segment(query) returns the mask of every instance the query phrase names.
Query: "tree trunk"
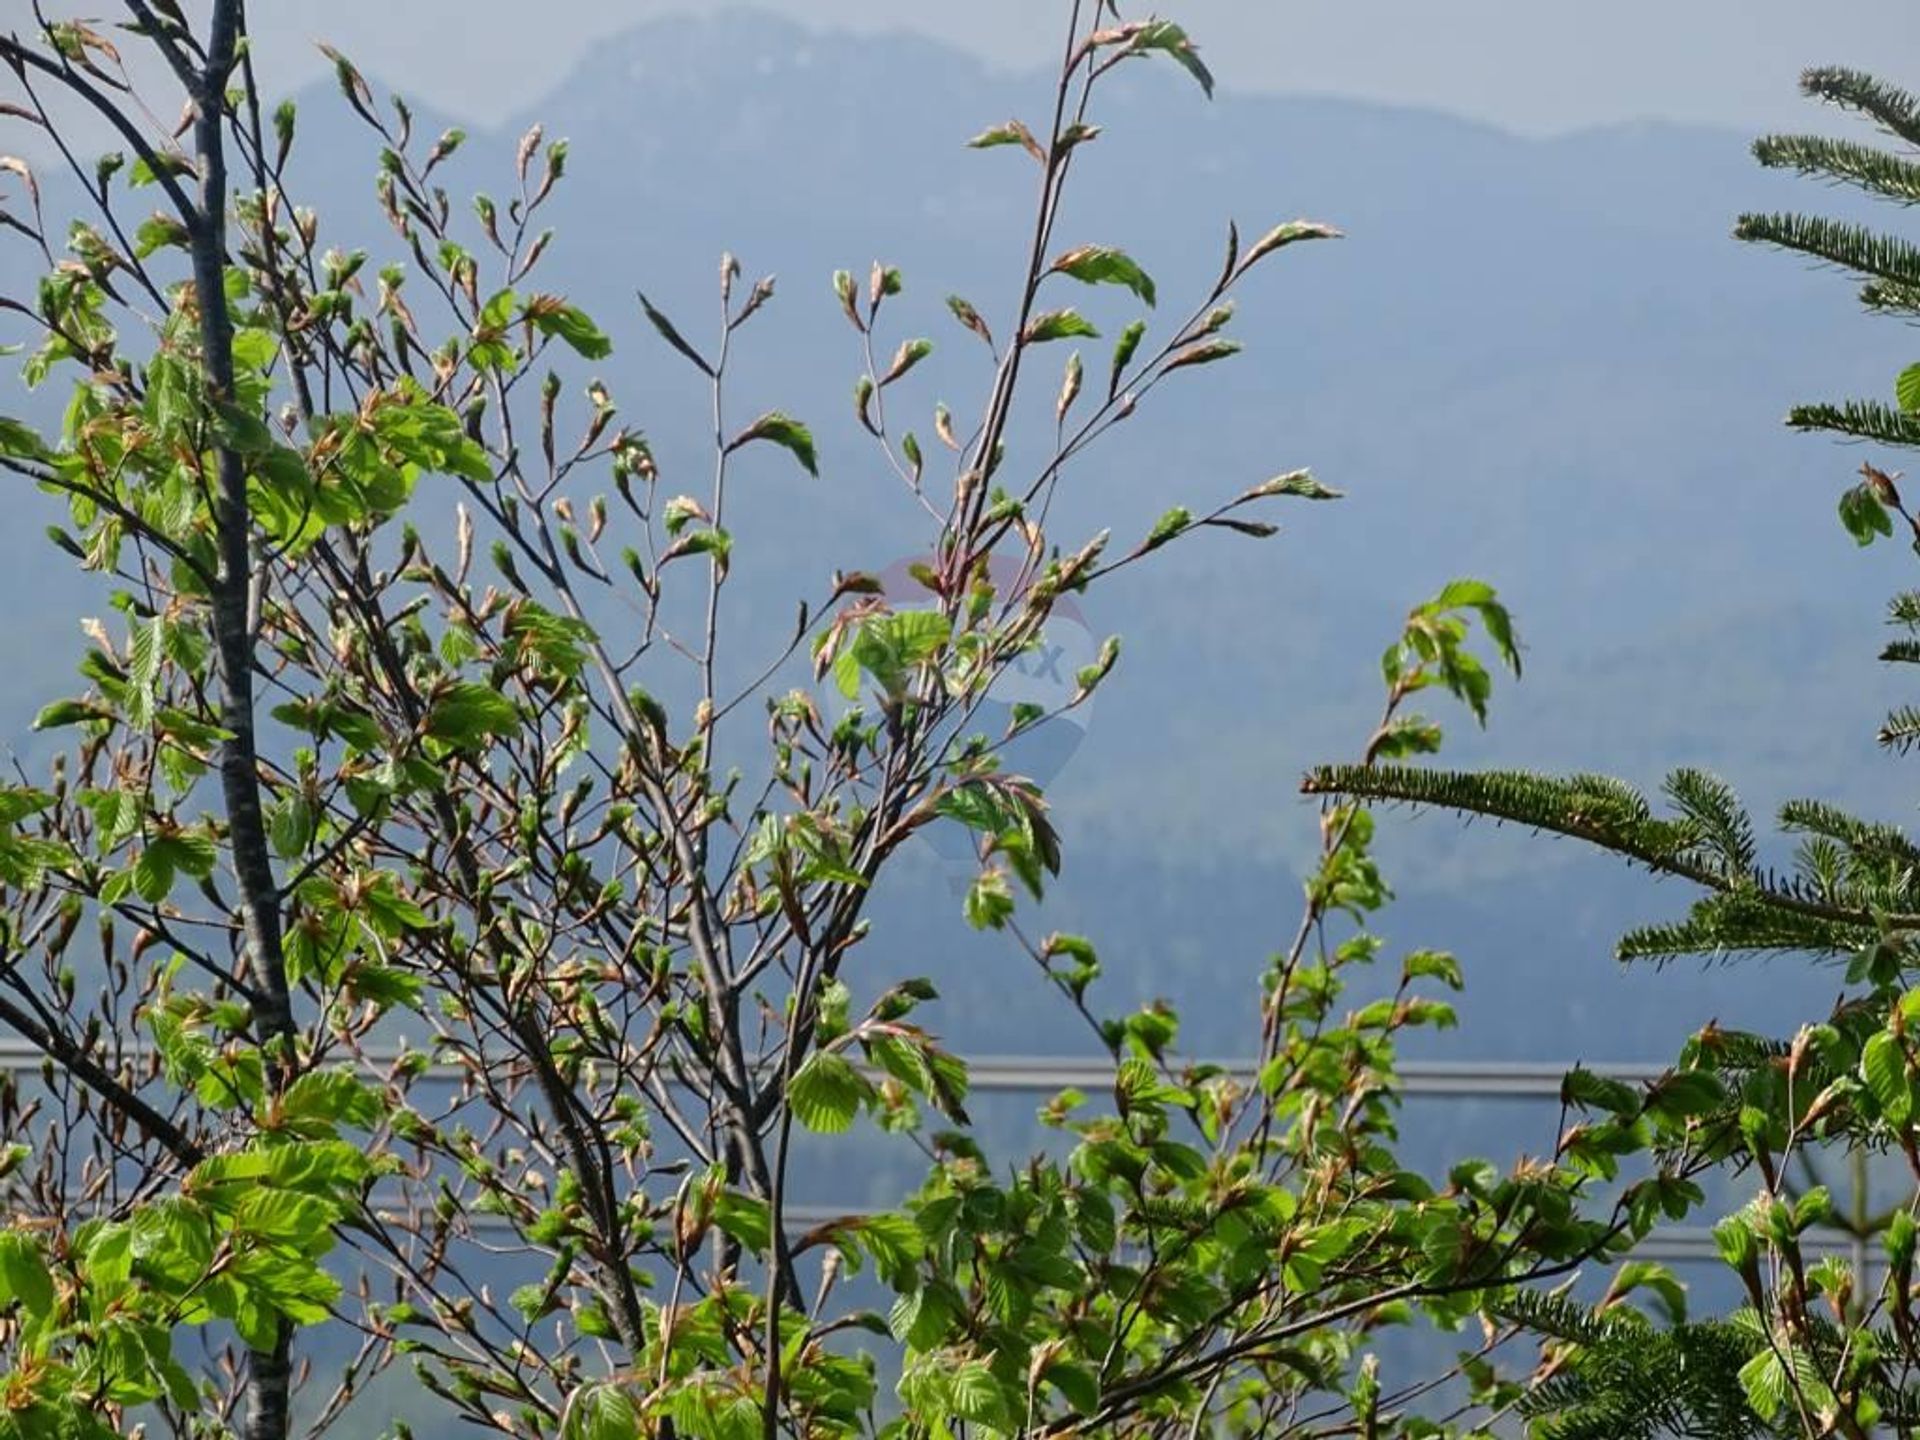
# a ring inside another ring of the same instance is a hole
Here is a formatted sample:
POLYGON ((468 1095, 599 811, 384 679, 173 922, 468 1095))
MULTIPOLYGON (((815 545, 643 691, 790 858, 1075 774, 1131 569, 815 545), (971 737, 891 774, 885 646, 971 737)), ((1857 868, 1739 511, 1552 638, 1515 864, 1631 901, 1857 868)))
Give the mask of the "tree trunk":
MULTIPOLYGON (((295 1035, 283 954, 280 902, 263 815, 255 731, 254 650, 251 615, 252 535, 244 463, 231 448, 215 448, 216 488, 214 500, 218 563, 211 604, 222 727, 230 733, 220 755, 219 771, 249 969, 256 994, 255 1032, 266 1050, 269 1082, 278 1088, 292 1064, 295 1035)), ((243 0, 215 0, 196 105, 195 139, 200 171, 200 205, 190 238, 206 391, 214 405, 231 403, 234 392, 233 328, 224 285, 227 248, 226 89, 243 23, 243 0)), ((281 1319, 273 1345, 249 1352, 245 1433, 247 1440, 285 1440, 289 1429, 292 1325, 281 1319)))

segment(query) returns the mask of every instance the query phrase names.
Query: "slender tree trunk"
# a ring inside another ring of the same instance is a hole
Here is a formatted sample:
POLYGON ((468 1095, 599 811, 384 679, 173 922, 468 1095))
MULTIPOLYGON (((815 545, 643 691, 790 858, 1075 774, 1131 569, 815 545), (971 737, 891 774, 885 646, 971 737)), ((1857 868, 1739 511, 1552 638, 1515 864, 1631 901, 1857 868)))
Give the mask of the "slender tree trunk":
MULTIPOLYGON (((280 902, 262 809, 255 728, 254 637, 252 630, 252 531, 243 460, 231 447, 215 447, 215 524, 219 560, 211 604, 222 727, 231 735, 222 748, 219 770, 249 968, 256 993, 255 1032, 268 1051, 267 1072, 277 1087, 293 1062, 294 1027, 283 953, 280 902)), ((200 205, 191 243, 206 389, 213 404, 230 404, 234 395, 233 325, 224 286, 227 245, 226 90, 243 24, 243 0, 215 0, 196 106, 195 140, 200 173, 200 205)), ((292 1326, 282 1319, 272 1345, 249 1352, 245 1430, 246 1440, 284 1440, 289 1430, 292 1326)))

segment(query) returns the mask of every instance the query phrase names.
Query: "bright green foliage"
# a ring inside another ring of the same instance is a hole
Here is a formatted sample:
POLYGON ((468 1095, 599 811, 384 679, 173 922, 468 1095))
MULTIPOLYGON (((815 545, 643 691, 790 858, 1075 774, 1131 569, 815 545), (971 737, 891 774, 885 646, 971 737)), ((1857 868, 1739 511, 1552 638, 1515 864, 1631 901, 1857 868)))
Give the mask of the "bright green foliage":
MULTIPOLYGON (((1561 1298, 1519 1297, 1508 1313, 1548 1337, 1551 1377, 1521 1401, 1541 1437, 1826 1435, 1908 1434, 1920 1420, 1920 1314, 1911 1288, 1920 1169, 1920 844, 1895 827, 1863 820, 1817 799, 1783 805, 1777 824, 1794 848, 1784 867, 1761 856, 1751 819, 1726 783, 1696 770, 1674 772, 1661 810, 1627 784, 1590 774, 1556 778, 1516 772, 1459 773, 1408 767, 1325 767, 1307 776, 1309 793, 1437 806, 1571 837, 1698 886, 1704 893, 1684 918, 1635 930, 1618 944, 1623 960, 1791 954, 1843 965, 1845 992, 1833 1012, 1781 1040, 1706 1026, 1688 1045, 1675 1079, 1714 1081, 1683 1104, 1711 1138, 1702 1152, 1755 1177, 1754 1201, 1714 1229, 1722 1259, 1739 1279, 1746 1303, 1728 1318, 1660 1325, 1612 1300, 1587 1310, 1561 1298), (1870 1155, 1904 1157, 1912 1187, 1892 1209, 1870 1214, 1860 1189, 1851 1215, 1841 1217, 1820 1178, 1845 1157, 1862 1187, 1870 1155), (1817 1256, 1811 1240, 1850 1235, 1871 1267, 1817 1256)), ((1743 217, 1736 233, 1852 270, 1864 280, 1862 300, 1871 310, 1920 316, 1920 248, 1860 225, 1787 215, 1743 217)), ((1759 142, 1761 163, 1843 183, 1904 205, 1920 194, 1920 165, 1912 156, 1824 138, 1782 137, 1759 142)), ((1920 449, 1920 366, 1897 377, 1893 406, 1872 400, 1795 408, 1790 424, 1890 446, 1920 449)), ((1920 145, 1920 99, 1854 71, 1817 69, 1803 79, 1807 93, 1865 116, 1908 147, 1920 145)), ((1869 461, 1839 502, 1841 523, 1863 545, 1901 530, 1920 554, 1920 529, 1890 472, 1869 461)), ((1894 599, 1886 662, 1920 662, 1920 594, 1894 599)), ((1882 745, 1905 752, 1920 735, 1920 711, 1903 706, 1880 729, 1882 745)), ((1616 1112, 1632 1098, 1570 1076, 1569 1099, 1616 1112)))

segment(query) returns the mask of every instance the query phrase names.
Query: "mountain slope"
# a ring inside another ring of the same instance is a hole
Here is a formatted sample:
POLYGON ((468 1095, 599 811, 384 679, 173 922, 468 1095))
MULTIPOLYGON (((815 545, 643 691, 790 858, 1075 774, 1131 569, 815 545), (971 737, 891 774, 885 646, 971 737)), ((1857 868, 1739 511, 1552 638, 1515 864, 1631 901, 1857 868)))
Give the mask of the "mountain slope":
MULTIPOLYGON (((1887 692, 1868 631, 1895 562, 1857 557, 1831 520, 1833 495, 1857 459, 1779 429, 1790 400, 1881 387, 1904 358, 1899 334, 1854 317, 1845 290, 1726 238, 1735 212, 1810 199, 1752 166, 1740 135, 1649 125, 1536 142, 1435 114, 1334 101, 1225 95, 1209 106, 1179 74, 1141 65, 1110 93, 1062 238, 1124 245, 1159 277, 1169 315, 1213 275, 1228 215, 1250 230, 1301 213, 1342 225, 1349 239, 1287 255, 1252 285, 1237 325, 1249 353, 1154 406, 1074 475, 1056 520, 1061 539, 1103 523, 1137 534, 1171 503, 1205 501, 1302 463, 1351 495, 1342 505, 1292 512, 1278 541, 1201 540, 1093 597, 1089 624, 1127 636, 1126 661, 1054 791, 1070 850, 1056 911, 1113 936, 1114 996, 1168 987, 1194 1012, 1197 1048, 1232 1046, 1261 954, 1291 926, 1289 862, 1311 845, 1311 814, 1292 793, 1304 765, 1354 750, 1376 706, 1373 658, 1406 607, 1456 572, 1484 573, 1514 602, 1530 645, 1527 683, 1501 693, 1488 736, 1457 735, 1473 760, 1613 769, 1650 782, 1671 762, 1713 763, 1764 803, 1812 790, 1893 814, 1868 731, 1887 692), (1115 884, 1150 890, 1116 915, 1115 884)), ((776 304, 743 338, 741 412, 778 404, 812 420, 823 444, 820 483, 755 469, 736 529, 735 621, 778 626, 834 566, 878 568, 913 549, 916 513, 858 439, 847 398, 859 359, 825 281, 878 257, 906 271, 893 323, 941 343, 895 400, 895 415, 975 402, 985 369, 940 302, 959 291, 1003 324, 1033 184, 1019 151, 969 152, 964 139, 1014 113, 1040 119, 1045 86, 1000 76, 926 42, 816 34, 748 12, 647 25, 604 46, 533 114, 573 144, 547 281, 589 306, 620 344, 606 374, 674 476, 699 467, 704 397, 636 315, 635 287, 703 335, 720 251, 783 277, 776 304)), ((1467 1049, 1579 1037, 1585 1055, 1645 1052, 1675 993, 1656 980, 1619 984, 1606 968, 1607 914, 1586 903, 1605 868, 1432 822, 1393 834, 1394 873, 1409 904, 1391 929, 1414 943, 1425 915, 1478 948, 1466 958, 1492 994, 1560 1008, 1563 1029, 1515 1033, 1513 1002, 1476 1007, 1467 1049)), ((15 618, 0 643, 10 675, 8 734, 68 680, 75 609, 91 591, 40 539, 37 497, 0 536, 0 600, 15 618)), ((307 194, 338 230, 391 252, 369 201, 375 151, 336 99, 306 99, 300 149, 307 194)), ((961 933, 958 921, 910 931, 950 980, 949 1031, 1002 1049, 1047 1042, 1051 1019, 1009 1031, 989 1006, 1003 952, 961 933)), ((443 175, 451 190, 502 189, 526 115, 474 137, 443 175)), ((958 908, 931 873, 884 897, 883 917, 958 908)), ((1111 333, 1132 314, 1105 296, 1077 296, 1111 333)), ((1818 979, 1770 988, 1782 1007, 1825 989, 1818 979)), ((27 256, 0 254, 10 283, 27 256)))

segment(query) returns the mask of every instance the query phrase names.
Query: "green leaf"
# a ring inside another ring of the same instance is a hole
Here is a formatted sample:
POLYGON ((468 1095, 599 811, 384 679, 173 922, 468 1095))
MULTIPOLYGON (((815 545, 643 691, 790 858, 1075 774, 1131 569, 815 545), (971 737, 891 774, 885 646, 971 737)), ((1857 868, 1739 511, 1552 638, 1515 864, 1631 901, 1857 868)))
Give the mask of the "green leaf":
POLYGON ((1302 469, 1279 475, 1244 492, 1240 500, 1245 501, 1276 497, 1295 497, 1318 501, 1341 499, 1344 493, 1321 484, 1309 471, 1302 469))
POLYGON ((1236 273, 1242 273, 1266 256, 1283 247, 1303 241, 1342 238, 1342 232, 1322 223, 1304 220, 1296 220, 1276 226, 1249 248, 1239 262, 1236 273))
POLYGON ((886 694, 895 698, 903 694, 913 669, 935 658, 948 643, 951 632, 950 622, 938 610, 899 611, 870 618, 861 625, 849 647, 835 661, 835 679, 848 699, 858 693, 858 673, 864 670, 886 694))
POLYGON ((732 539, 730 532, 722 529, 707 528, 686 533, 660 554, 659 563, 663 565, 672 560, 689 555, 707 555, 720 561, 723 573, 731 553, 732 539))
POLYGON ((710 378, 715 376, 714 368, 680 333, 668 318, 654 307, 644 294, 640 292, 638 299, 648 320, 668 344, 710 378))
POLYGON ((1920 363, 1916 363, 1903 370, 1897 378, 1895 388, 1896 398, 1901 409, 1909 413, 1920 412, 1920 363))
POLYGON ((531 1323, 541 1317, 552 1300, 546 1284, 530 1283, 516 1287, 509 1295, 509 1303, 525 1322, 531 1323))
POLYGON ((150 904, 160 904, 171 894, 175 871, 166 847, 151 843, 136 860, 132 873, 133 888, 139 896, 150 904))
POLYGON ((147 157, 136 159, 127 171, 129 188, 138 188, 156 183, 161 176, 183 177, 195 174, 193 163, 186 156, 176 153, 154 151, 147 157))
POLYGON ((810 1131, 826 1134, 844 1133, 851 1127, 862 1103, 872 1095, 872 1086, 844 1056, 828 1051, 814 1051, 794 1074, 788 1089, 787 1100, 794 1116, 810 1131))
POLYGON ((936 801, 934 807, 936 813, 958 821, 971 830, 986 835, 997 835, 1013 821, 1014 817, 1009 807, 1001 803, 995 790, 986 784, 967 783, 943 792, 936 801))
POLYGON ((1458 991, 1464 987, 1464 978, 1459 961, 1449 953, 1419 949, 1407 955, 1403 962, 1403 974, 1408 981, 1418 978, 1435 978, 1451 989, 1458 991))
POLYGON ((162 248, 186 248, 191 237, 187 228, 175 218, 156 213, 140 224, 135 234, 135 258, 145 259, 162 248))
POLYGON ((978 1425, 1002 1431, 1012 1431, 1015 1408, 1009 1395, 984 1361, 966 1361, 953 1369, 950 1378, 950 1403, 954 1417, 978 1425))
POLYGON ((639 1412, 632 1398, 615 1384, 603 1382, 588 1385, 575 1392, 562 1415, 561 1440, 638 1440, 641 1430, 639 1412))
POLYGON ((766 1202, 743 1192, 726 1190, 715 1201, 712 1213, 713 1223, 740 1243, 750 1254, 763 1255, 769 1253, 772 1230, 770 1209, 766 1202))
POLYGON ((379 964, 361 963, 349 967, 341 981, 343 997, 352 1002, 373 1004, 384 1009, 402 1007, 418 1010, 426 986, 423 977, 379 964))
POLYGON ((31 1314, 44 1317, 52 1310, 55 1296, 52 1278, 38 1247, 27 1234, 15 1230, 0 1231, 0 1309, 16 1299, 31 1314))
POLYGON ((1192 512, 1185 507, 1176 506, 1165 512, 1156 523, 1149 534, 1142 548, 1147 551, 1157 548, 1189 529, 1193 522, 1192 512))
POLYGON ((1080 1365, 1063 1363, 1049 1366, 1044 1373, 1044 1381, 1056 1389, 1080 1415, 1090 1415, 1098 1408, 1100 1391, 1098 1380, 1091 1369, 1080 1365))
POLYGON ((1125 286, 1150 307, 1156 303, 1155 285, 1150 276, 1124 252, 1110 247, 1090 245, 1070 250, 1056 259, 1050 268, 1050 273, 1064 274, 1088 284, 1115 284, 1125 286))
POLYGON ((1779 1355, 1771 1347, 1760 1351, 1740 1368, 1739 1378, 1751 1407, 1762 1420, 1770 1422, 1779 1414, 1786 1401, 1788 1390, 1788 1372, 1779 1355))
POLYGON ((1904 1125, 1911 1118, 1913 1098, 1908 1078, 1906 1056, 1900 1039, 1890 1032, 1882 1031, 1870 1036, 1862 1050, 1861 1076, 1869 1092, 1880 1105, 1883 1118, 1895 1126, 1904 1125))
POLYGON ((24 422, 5 416, 0 416, 0 454, 15 459, 41 460, 47 458, 48 450, 37 432, 24 422))
POLYGON ((460 682, 436 697, 427 717, 427 731, 436 738, 461 747, 471 746, 489 736, 510 734, 519 727, 520 719, 517 709, 507 697, 486 685, 460 682))
POLYGON ((1131 363, 1146 332, 1147 324, 1146 320, 1135 320, 1124 329, 1116 344, 1111 365, 1109 394, 1110 398, 1118 392, 1125 368, 1131 363))
POLYGON ((506 326, 511 320, 519 301, 517 294, 510 288, 503 288, 489 297, 482 308, 478 321, 478 327, 483 329, 498 330, 506 326))
POLYGON ((1028 126, 1017 119, 1012 119, 1001 125, 993 127, 977 135, 967 142, 970 148, 982 149, 1019 144, 1037 159, 1044 160, 1044 154, 1028 126))
POLYGON ((613 353, 612 343, 585 312, 555 297, 542 295, 533 297, 528 303, 527 317, 543 335, 556 336, 584 358, 592 360, 605 359, 613 353))
POLYGON ((368 1129, 379 1119, 384 1107, 382 1096, 348 1069, 329 1069, 306 1072, 287 1087, 279 1102, 279 1110, 283 1123, 317 1124, 324 1133, 339 1124, 368 1129))
POLYGON ((1916 1232, 1920 1229, 1909 1210, 1901 1208, 1895 1210, 1883 1236, 1883 1244, 1891 1262, 1897 1266, 1909 1263, 1914 1256, 1916 1245, 1916 1232))
POLYGON ((1163 366, 1163 373, 1170 373, 1174 370, 1213 363, 1230 357, 1240 352, 1243 347, 1236 341, 1221 339, 1206 341, 1191 345, 1172 356, 1163 366))
POLYGON ((778 411, 763 415, 728 443, 726 450, 730 453, 751 442, 764 440, 788 449, 809 474, 817 478, 819 474, 817 455, 813 438, 807 426, 778 411))
POLYGON ((994 342, 990 329, 976 308, 963 297, 956 294, 947 297, 946 304, 949 310, 963 326, 974 333, 991 348, 994 342))
POLYGON ((1149 21, 1133 36, 1131 48, 1138 51, 1163 53, 1171 57, 1195 79, 1210 99, 1214 94, 1214 79, 1210 71, 1200 59, 1195 45, 1182 27, 1170 21, 1149 21))
POLYGON ((269 839, 276 856, 284 860, 296 859, 304 854, 313 841, 316 833, 316 818, 312 804, 303 794, 295 793, 272 809, 268 817, 269 839))
POLYGON ((1843 490, 1838 503, 1838 513, 1843 526, 1860 546, 1870 545, 1877 536, 1891 536, 1893 532, 1891 517, 1868 484, 1863 483, 1843 490))
POLYGON ((92 702, 69 699, 52 702, 43 708, 32 721, 32 728, 36 731, 65 727, 110 717, 108 712, 92 702))
POLYGON ((849 648, 837 656, 833 664, 832 672, 836 687, 844 698, 851 700, 859 694, 861 670, 860 663, 849 648))
POLYGON ((1691 1070, 1671 1072, 1654 1084, 1647 1097, 1647 1107, 1652 1113, 1668 1119, 1679 1119, 1708 1114, 1722 1107, 1727 1101, 1726 1091, 1717 1076, 1707 1071, 1691 1070))
POLYGON ((1079 337, 1098 337, 1098 331, 1087 319, 1071 308, 1041 313, 1031 320, 1023 333, 1023 341, 1029 345, 1079 337))
POLYGON ((1601 1108, 1625 1118, 1636 1117, 1642 1108, 1641 1096, 1635 1088, 1617 1079, 1600 1075, 1581 1067, 1576 1067, 1563 1078, 1561 1094, 1563 1104, 1575 1105, 1590 1109, 1601 1108))
POLYGON ((1005 873, 997 869, 989 869, 978 875, 970 886, 964 902, 965 917, 975 929, 1001 929, 1014 912, 1014 903, 1005 873))
POLYGON ((326 1245, 337 1212, 334 1206, 316 1197, 291 1191, 257 1188, 241 1196, 233 1210, 235 1232, 255 1237, 267 1243, 307 1254, 315 1253, 326 1245))
POLYGON ((900 379, 931 353, 934 347, 932 340, 921 338, 905 341, 900 345, 887 370, 880 378, 878 384, 883 388, 900 379))

